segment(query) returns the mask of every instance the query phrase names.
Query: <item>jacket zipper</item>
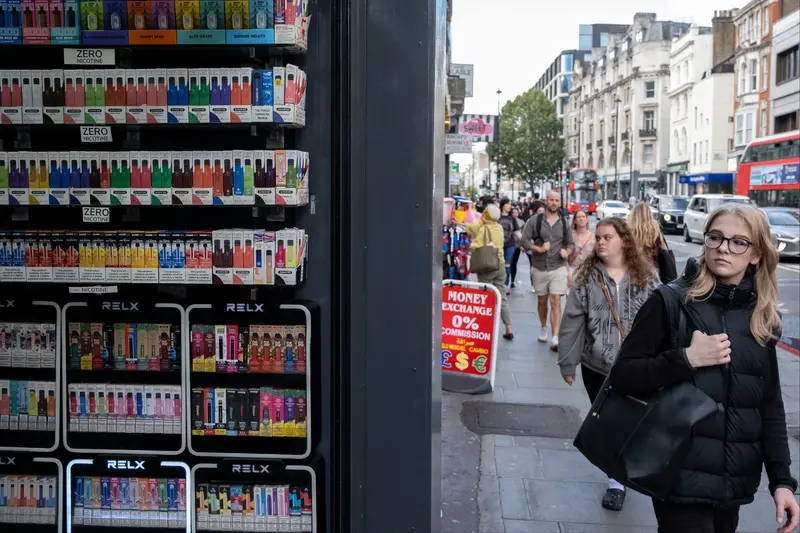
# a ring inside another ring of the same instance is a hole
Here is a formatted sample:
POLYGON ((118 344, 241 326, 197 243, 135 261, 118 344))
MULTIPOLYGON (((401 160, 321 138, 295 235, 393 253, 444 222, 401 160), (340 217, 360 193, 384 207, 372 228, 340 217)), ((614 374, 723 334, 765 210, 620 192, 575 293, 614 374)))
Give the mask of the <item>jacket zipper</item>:
MULTIPOLYGON (((724 412, 725 410, 723 445, 727 445, 728 439, 729 407, 730 390, 732 377, 731 363, 727 363, 722 366, 725 380, 724 399, 724 412)), ((723 308, 722 313, 722 319, 723 333, 727 334, 727 324, 726 317, 728 309, 732 306, 736 288, 734 285, 730 290, 728 308, 723 308)), ((727 453, 723 457, 723 476, 726 494, 726 499, 728 495, 728 484, 729 478, 727 470, 727 453)))

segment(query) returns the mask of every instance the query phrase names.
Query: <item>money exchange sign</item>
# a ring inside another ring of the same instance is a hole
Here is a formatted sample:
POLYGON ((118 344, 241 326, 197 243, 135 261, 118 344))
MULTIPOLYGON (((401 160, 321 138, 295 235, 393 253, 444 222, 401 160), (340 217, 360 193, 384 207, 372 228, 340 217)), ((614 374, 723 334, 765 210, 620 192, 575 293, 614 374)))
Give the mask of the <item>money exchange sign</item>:
POLYGON ((442 301, 442 371, 478 376, 490 376, 494 358, 496 327, 498 308, 498 299, 496 291, 480 286, 468 286, 445 284, 443 288, 442 301))

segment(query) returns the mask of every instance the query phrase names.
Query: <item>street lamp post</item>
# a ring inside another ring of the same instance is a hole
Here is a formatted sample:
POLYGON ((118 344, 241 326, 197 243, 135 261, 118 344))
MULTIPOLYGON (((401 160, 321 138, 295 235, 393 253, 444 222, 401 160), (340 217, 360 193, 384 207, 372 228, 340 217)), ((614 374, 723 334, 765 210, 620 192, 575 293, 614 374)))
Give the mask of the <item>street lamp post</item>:
POLYGON ((618 165, 619 153, 618 155, 619 141, 618 135, 619 129, 619 105, 621 101, 618 94, 615 95, 616 113, 614 124, 615 125, 614 138, 615 169, 615 181, 614 185, 615 193, 615 199, 617 195, 619 190, 619 180, 618 165))
MULTIPOLYGON (((497 132, 495 132, 496 142, 498 143, 497 158, 497 190, 498 196, 500 193, 500 187, 502 179, 501 170, 501 146, 500 144, 502 141, 500 134, 499 134, 501 114, 500 99, 502 93, 501 89, 498 88, 496 92, 497 96, 497 132)), ((512 185, 512 197, 513 195, 513 183, 512 185)))

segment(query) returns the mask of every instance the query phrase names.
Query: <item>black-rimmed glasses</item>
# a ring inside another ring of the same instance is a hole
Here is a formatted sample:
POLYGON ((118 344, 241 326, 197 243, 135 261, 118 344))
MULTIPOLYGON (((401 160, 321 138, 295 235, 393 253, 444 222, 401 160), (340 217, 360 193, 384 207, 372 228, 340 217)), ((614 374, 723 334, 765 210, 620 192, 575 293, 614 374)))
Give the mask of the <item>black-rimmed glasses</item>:
POLYGON ((726 238, 719 234, 715 233, 704 233, 704 242, 706 247, 710 249, 719 249, 723 242, 727 241, 729 251, 734 254, 742 254, 746 252, 752 244, 751 242, 743 238, 739 237, 726 238))

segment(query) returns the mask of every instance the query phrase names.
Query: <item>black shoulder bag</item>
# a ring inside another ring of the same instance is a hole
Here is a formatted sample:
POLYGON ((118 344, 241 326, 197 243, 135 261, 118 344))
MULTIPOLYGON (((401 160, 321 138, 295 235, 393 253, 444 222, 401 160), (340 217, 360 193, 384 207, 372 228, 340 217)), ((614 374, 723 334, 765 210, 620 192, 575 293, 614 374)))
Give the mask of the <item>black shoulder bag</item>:
POLYGON ((657 259, 660 280, 664 285, 673 281, 678 278, 676 262, 673 251, 670 249, 666 240, 663 235, 660 235, 661 241, 666 248, 659 246, 657 253, 657 259))
MULTIPOLYGON (((685 381, 662 389, 649 395, 637 397, 621 394, 612 388, 607 378, 580 429, 574 441, 575 447, 593 464, 610 477, 631 488, 648 496, 662 500, 668 495, 688 451, 694 425, 718 411, 717 403, 695 386, 694 381, 685 381)), ((672 338, 673 347, 684 347, 687 313, 681 302, 679 309, 678 327, 672 338)), ((623 330, 603 281, 604 292, 621 335, 623 330)))

